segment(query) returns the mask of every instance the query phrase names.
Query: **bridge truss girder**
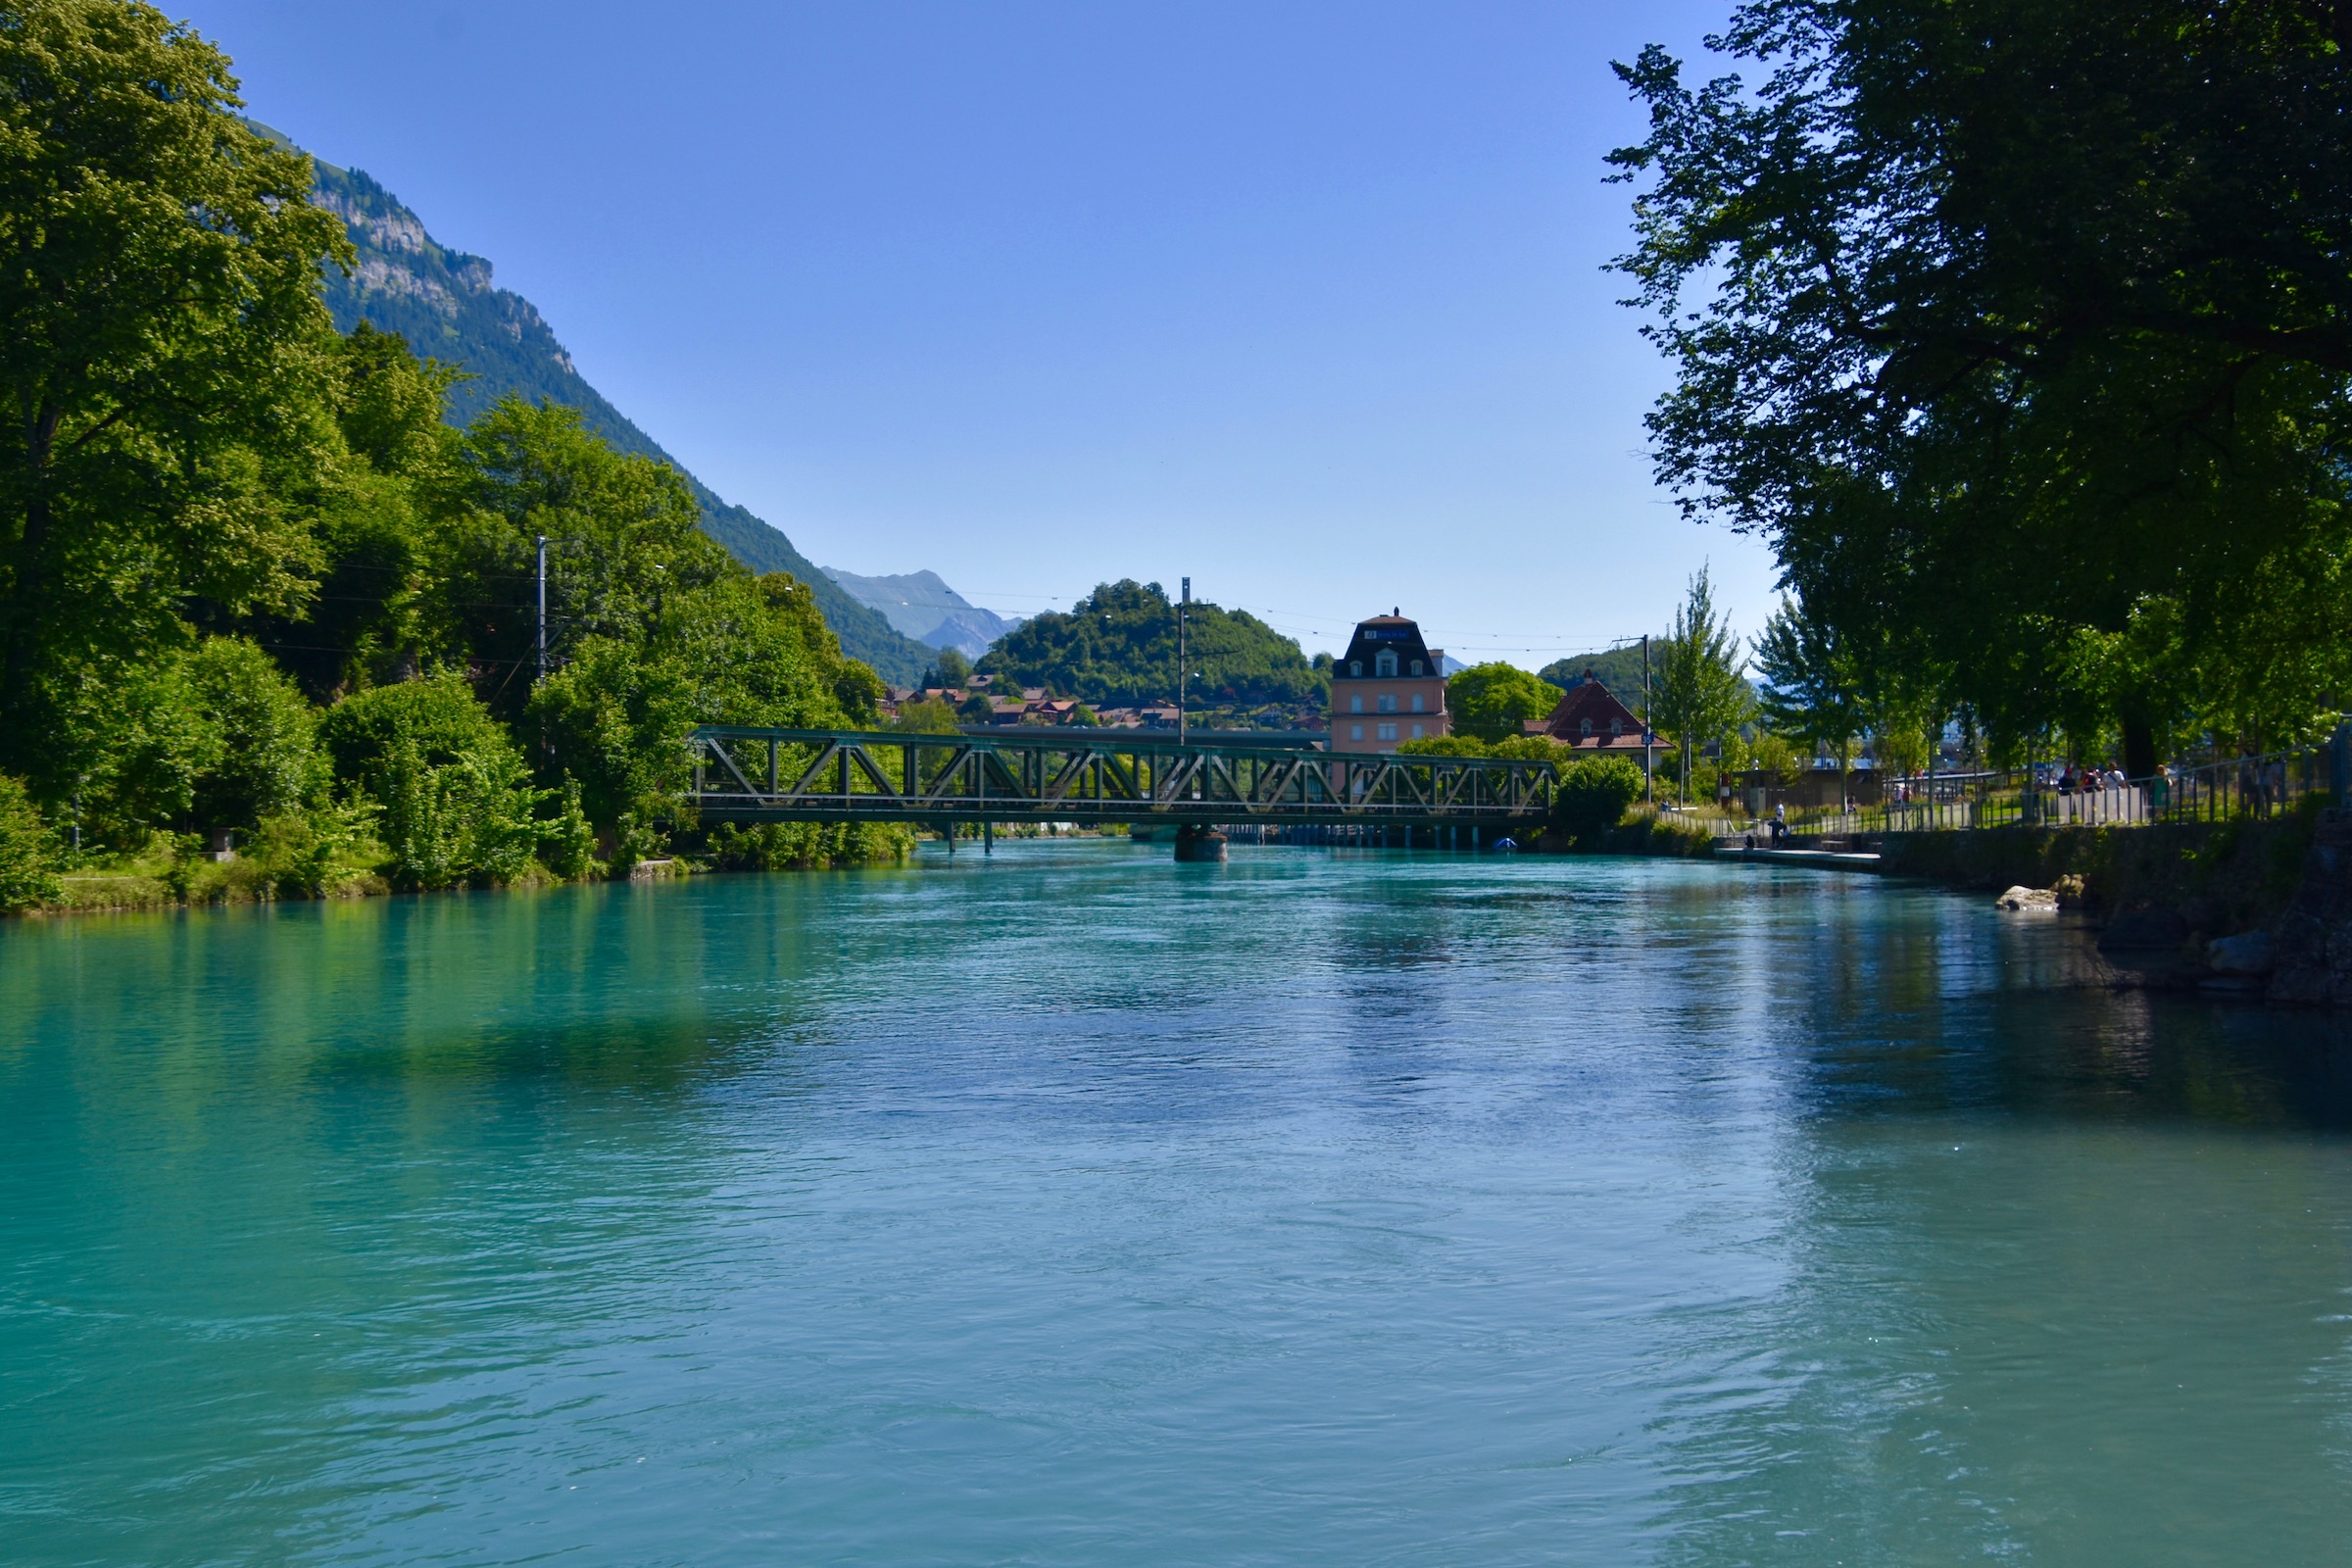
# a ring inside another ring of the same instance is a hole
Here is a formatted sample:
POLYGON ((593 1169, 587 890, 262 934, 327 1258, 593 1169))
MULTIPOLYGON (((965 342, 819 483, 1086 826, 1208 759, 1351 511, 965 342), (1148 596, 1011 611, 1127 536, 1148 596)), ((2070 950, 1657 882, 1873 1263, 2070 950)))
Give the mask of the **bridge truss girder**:
POLYGON ((1004 735, 940 735, 706 726, 693 733, 694 804, 704 821, 996 821, 1323 824, 1526 825, 1549 811, 1558 781, 1548 762, 1434 757, 1403 757, 1224 745, 1188 745, 1145 731, 1067 729, 1004 735))

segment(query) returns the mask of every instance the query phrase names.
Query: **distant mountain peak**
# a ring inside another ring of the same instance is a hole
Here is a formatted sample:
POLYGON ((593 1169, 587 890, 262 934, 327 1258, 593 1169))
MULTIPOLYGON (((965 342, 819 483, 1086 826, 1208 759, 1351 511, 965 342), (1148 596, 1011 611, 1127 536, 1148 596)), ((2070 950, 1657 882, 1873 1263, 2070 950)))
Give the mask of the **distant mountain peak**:
POLYGON ((932 648, 955 648, 976 660, 1020 621, 969 604, 931 569, 893 575, 869 576, 825 566, 826 574, 861 603, 885 616, 897 631, 932 648))

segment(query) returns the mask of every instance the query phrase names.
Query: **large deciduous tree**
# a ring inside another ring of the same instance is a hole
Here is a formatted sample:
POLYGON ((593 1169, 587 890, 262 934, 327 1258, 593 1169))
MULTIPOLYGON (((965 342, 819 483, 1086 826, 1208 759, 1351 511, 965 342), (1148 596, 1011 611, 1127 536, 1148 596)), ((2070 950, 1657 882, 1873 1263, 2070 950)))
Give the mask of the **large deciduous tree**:
POLYGON ((225 57, 153 7, 122 0, 14 0, 0 9, 0 765, 24 770, 62 794, 74 749, 67 733, 107 719, 88 692, 111 669, 191 642, 201 623, 300 605, 308 593, 317 551, 295 474, 314 467, 331 433, 322 413, 328 326, 317 284, 320 263, 348 254, 339 220, 310 205, 311 163, 245 126, 225 57))
POLYGON ((1522 735, 1524 720, 1548 716, 1562 695, 1561 690, 1538 676, 1502 662, 1476 664, 1448 678, 1446 702, 1454 731, 1492 743, 1522 735))
POLYGON ((1729 75, 1694 87, 1660 48, 1619 71, 1650 111, 1650 136, 1612 160, 1637 182, 1638 248, 1624 260, 1679 381, 1650 417, 1661 472, 1690 512, 1768 536, 1808 612, 1835 626, 1873 681, 1970 705, 1999 736, 2079 724, 2084 703, 2102 705, 2134 771, 2146 770, 2168 724, 2291 732, 2352 686, 2352 651, 2339 635, 2313 649, 2279 631, 2343 623, 2352 486, 2352 4, 2319 0, 1750 0, 1714 46, 1767 68, 1759 84, 1729 75))

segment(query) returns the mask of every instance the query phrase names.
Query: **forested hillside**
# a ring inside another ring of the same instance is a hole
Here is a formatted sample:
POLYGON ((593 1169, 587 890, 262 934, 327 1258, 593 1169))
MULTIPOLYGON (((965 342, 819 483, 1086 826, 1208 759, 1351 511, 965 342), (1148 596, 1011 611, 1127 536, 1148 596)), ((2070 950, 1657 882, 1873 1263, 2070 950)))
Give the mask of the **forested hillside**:
POLYGON ((436 244, 416 215, 365 172, 316 161, 318 204, 343 218, 354 252, 354 270, 328 269, 324 300, 338 327, 347 332, 363 319, 403 336, 418 354, 464 368, 473 377, 449 389, 449 416, 462 426, 508 394, 576 408, 588 428, 621 452, 677 466, 700 507, 702 527, 755 572, 786 571, 808 585, 848 654, 869 662, 887 681, 910 682, 933 652, 896 630, 886 618, 845 591, 798 551, 786 536, 740 506, 729 505, 696 479, 579 375, 565 350, 530 301, 494 285, 490 261, 436 244))
MULTIPOLYGON (((1098 706, 1134 706, 1175 700, 1178 644, 1174 607, 1159 584, 1124 580, 1100 586, 1067 613, 1045 612, 1010 630, 977 665, 981 672, 1005 675, 1021 686, 1037 686, 1098 706)), ((1296 643, 1250 615, 1196 600, 1190 610, 1189 651, 1196 673, 1190 700, 1207 708, 1320 703, 1328 692, 1328 672, 1309 662, 1296 643)))
MULTIPOLYGON (((1643 684, 1643 649, 1638 641, 1628 646, 1554 661, 1538 671, 1541 678, 1564 690, 1575 679, 1590 673, 1638 711, 1643 684)), ((1654 670, 1667 639, 1663 635, 1653 639, 1650 655, 1654 670)))

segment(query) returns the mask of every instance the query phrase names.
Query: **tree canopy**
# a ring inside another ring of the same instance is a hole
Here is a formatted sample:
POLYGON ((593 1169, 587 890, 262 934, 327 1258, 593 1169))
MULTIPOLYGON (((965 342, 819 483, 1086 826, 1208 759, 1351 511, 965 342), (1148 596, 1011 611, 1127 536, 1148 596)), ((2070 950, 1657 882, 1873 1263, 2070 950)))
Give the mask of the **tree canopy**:
POLYGON ((12 416, 0 452, 0 761, 8 810, 71 826, 85 847, 134 850, 155 835, 236 830, 288 846, 289 863, 357 835, 378 834, 396 881, 418 886, 516 875, 533 861, 576 875, 599 834, 628 855, 656 851, 692 770, 681 741, 698 722, 821 726, 871 721, 881 687, 870 668, 843 657, 808 586, 781 573, 756 578, 700 529, 694 491, 668 464, 613 451, 569 409, 501 397, 461 432, 443 418, 458 374, 363 322, 338 335, 320 302, 321 270, 350 257, 337 219, 310 204, 310 162, 246 126, 224 57, 153 8, 122 0, 27 0, 0 21, 0 384, 12 416), (537 555, 546 538, 547 674, 540 677, 537 555))
POLYGON ((1523 734, 1523 720, 1542 718, 1549 714, 1563 694, 1559 687, 1503 662, 1476 664, 1447 679, 1446 704, 1453 730, 1491 743, 1523 734))
POLYGON ((1660 469, 1689 512, 1767 536, 1807 613, 1833 628, 1870 701, 1974 710, 2009 744, 2045 729, 2111 730, 2139 770, 2164 737, 2202 726, 2286 739, 2343 699, 2352 645, 2326 632, 2346 611, 2352 326, 2352 75, 2344 67, 2352 10, 2329 0, 1749 0, 1712 45, 1765 73, 1687 84, 1678 62, 1654 47, 1619 71, 1651 115, 1648 138, 1612 159, 1637 185, 1637 248, 1623 260, 1678 378, 1650 418, 1660 469))

